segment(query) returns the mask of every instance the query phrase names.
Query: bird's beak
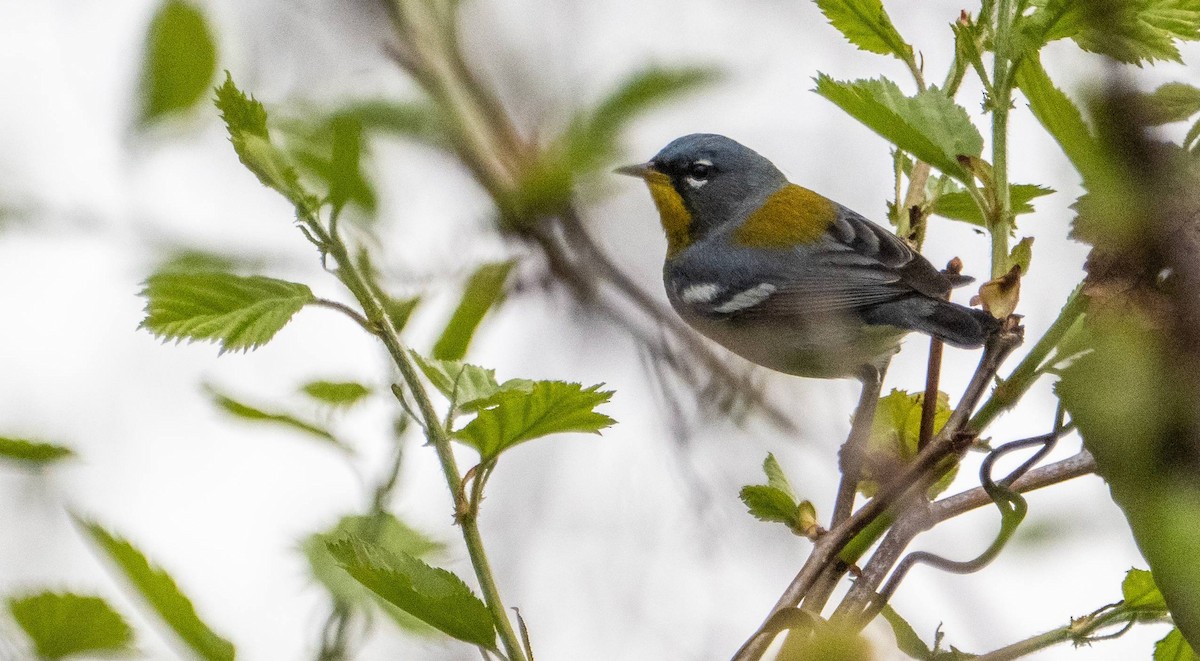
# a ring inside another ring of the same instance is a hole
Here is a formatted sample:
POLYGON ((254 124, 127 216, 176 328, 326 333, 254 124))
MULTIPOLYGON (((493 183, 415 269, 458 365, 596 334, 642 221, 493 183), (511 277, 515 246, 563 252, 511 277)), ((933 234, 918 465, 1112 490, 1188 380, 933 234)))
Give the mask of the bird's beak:
POLYGON ((647 163, 636 164, 619 167, 613 170, 614 173, 645 179, 650 175, 657 171, 652 162, 645 162, 647 163))

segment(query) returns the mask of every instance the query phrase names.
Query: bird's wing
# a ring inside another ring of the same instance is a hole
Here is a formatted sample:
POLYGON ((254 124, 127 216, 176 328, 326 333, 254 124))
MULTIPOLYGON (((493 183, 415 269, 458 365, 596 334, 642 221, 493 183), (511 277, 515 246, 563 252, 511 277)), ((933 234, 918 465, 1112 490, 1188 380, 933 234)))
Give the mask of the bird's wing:
POLYGON ((763 250, 752 247, 734 247, 732 252, 710 257, 713 262, 695 264, 676 292, 677 297, 694 310, 707 316, 751 318, 769 316, 836 314, 850 312, 918 293, 939 298, 949 292, 952 282, 890 231, 837 204, 836 215, 818 239, 786 249, 763 250))

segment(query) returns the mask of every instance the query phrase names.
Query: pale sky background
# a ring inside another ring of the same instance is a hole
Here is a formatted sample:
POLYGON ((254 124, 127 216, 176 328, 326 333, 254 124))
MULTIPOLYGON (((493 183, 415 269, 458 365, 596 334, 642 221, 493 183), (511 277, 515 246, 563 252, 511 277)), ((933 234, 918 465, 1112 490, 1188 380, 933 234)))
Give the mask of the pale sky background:
MULTIPOLYGON (((173 659, 172 640, 113 579, 70 523, 68 506, 125 535, 174 576, 208 622, 251 661, 311 658, 328 605, 296 549, 299 539, 367 506, 366 486, 384 467, 391 402, 381 396, 337 428, 361 450, 350 468, 335 451, 289 433, 230 420, 211 407, 200 386, 207 381, 253 402, 300 406, 294 388, 313 377, 383 382, 389 376, 380 348, 345 319, 323 310, 304 310, 270 345, 251 354, 218 356, 214 345, 165 346, 137 328, 143 303, 136 294, 164 245, 187 244, 264 260, 264 274, 306 282, 321 296, 348 299, 291 223, 291 210, 238 164, 213 109, 146 136, 132 130, 143 35, 155 1, 0 0, 0 207, 11 210, 0 221, 0 435, 33 437, 70 445, 81 457, 40 476, 0 465, 0 596, 47 587, 101 593, 135 622, 145 659, 173 659)), ((490 484, 481 522, 507 605, 521 607, 539 660, 726 659, 762 619, 801 563, 811 544, 749 517, 736 494, 741 485, 762 482, 759 465, 773 451, 801 493, 826 517, 835 491, 835 450, 844 437, 858 387, 849 381, 814 381, 764 374, 775 400, 792 408, 802 433, 789 437, 763 424, 708 423, 677 446, 635 345, 607 325, 574 319, 565 300, 532 292, 517 296, 485 323, 469 359, 497 369, 500 376, 603 381, 618 392, 607 411, 621 423, 603 435, 538 440, 506 455, 490 484)), ((627 160, 642 161, 675 136, 696 131, 725 133, 764 153, 794 180, 879 220, 892 184, 885 142, 810 91, 817 71, 842 79, 886 75, 909 87, 900 63, 852 49, 809 2, 798 0, 599 1, 465 0, 464 31, 475 63, 498 81, 525 128, 566 116, 575 100, 595 99, 640 65, 715 64, 729 74, 723 83, 654 112, 627 134, 627 160)), ((940 621, 951 645, 981 653, 1054 627, 1116 600, 1125 570, 1145 564, 1100 479, 1089 477, 1033 495, 1023 533, 991 567, 966 578, 916 568, 893 601, 928 643, 940 621)), ((202 2, 219 36, 219 65, 270 108, 388 95, 405 99, 413 88, 381 53, 387 23, 364 2, 202 2)), ((452 159, 425 147, 389 139, 373 145, 389 273, 416 284, 462 275, 480 260, 524 253, 491 237, 489 201, 452 159)), ((1080 276, 1086 248, 1065 238, 1078 185, 1063 156, 1019 102, 1013 122, 1012 179, 1058 188, 1018 225, 1038 237, 1021 307, 1031 340, 1043 332, 1080 276)), ((648 195, 637 183, 611 176, 588 189, 587 223, 620 264, 665 303, 659 280, 664 243, 648 195)), ((392 510, 449 546, 441 565, 471 575, 432 451, 412 443, 392 510)), ((887 2, 898 28, 924 53, 931 81, 943 77, 960 2, 887 2)), ((472 659, 478 654, 460 643, 407 639, 382 622, 357 659, 472 659)), ((1148 659, 1165 626, 1140 626, 1123 638, 1076 650, 1064 645, 1028 658, 1050 661, 1148 659)), ((926 252, 935 265, 961 255, 970 274, 987 273, 987 240, 963 225, 934 219, 926 252)), ((922 537, 915 546, 969 558, 990 543, 998 517, 983 510, 922 537)), ((1046 432, 1055 403, 1045 382, 990 431, 997 442, 1046 432)), ((1043 58, 1054 79, 1075 95, 1100 71, 1098 59, 1059 42, 1043 58)), ((412 345, 427 349, 453 302, 453 288, 442 285, 413 322, 412 345)), ((895 363, 886 387, 921 388, 926 342, 914 336, 895 363)), ((956 399, 977 358, 973 353, 949 349, 943 387, 956 399)), ((1166 64, 1138 72, 1146 86, 1196 75, 1166 64)), ((968 83, 958 99, 977 115, 979 87, 968 83)), ((976 483, 977 455, 960 474, 955 491, 976 483)), ((19 639, 15 625, 0 617, 0 638, 19 639)), ((1075 437, 1062 441, 1058 457, 1077 451, 1075 437)))

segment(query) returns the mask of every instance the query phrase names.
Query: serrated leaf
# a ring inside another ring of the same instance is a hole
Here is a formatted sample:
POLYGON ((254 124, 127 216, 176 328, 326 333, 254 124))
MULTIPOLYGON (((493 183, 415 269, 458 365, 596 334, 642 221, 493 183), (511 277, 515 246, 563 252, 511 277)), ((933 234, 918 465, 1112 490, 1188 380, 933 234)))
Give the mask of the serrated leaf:
MULTIPOLYGON (((953 190, 937 197, 932 208, 932 213, 950 219, 965 222, 986 228, 986 221, 978 206, 965 190, 953 190)), ((1035 211, 1032 201, 1037 198, 1054 193, 1055 189, 1033 184, 1015 184, 1010 186, 1010 204, 1014 215, 1028 214, 1035 211)))
POLYGON ((300 431, 332 444, 345 451, 351 450, 344 445, 328 430, 314 423, 302 420, 290 414, 281 412, 267 411, 232 398, 208 386, 207 389, 215 405, 231 415, 248 421, 273 424, 300 431))
POLYGON ((56 660, 82 653, 101 654, 128 651, 133 641, 133 631, 123 617, 101 598, 70 593, 43 592, 39 594, 21 597, 10 597, 8 607, 15 621, 34 643, 34 648, 40 658, 56 660))
POLYGON ((1128 0, 1105 6, 1104 11, 1093 12, 1090 20, 1081 22, 1079 31, 1071 36, 1083 50, 1105 54, 1125 63, 1138 64, 1158 60, 1181 61, 1176 41, 1192 41, 1200 39, 1200 3, 1196 0, 1128 0))
POLYGON ((585 388, 579 384, 556 381, 535 381, 529 391, 514 389, 497 393, 488 400, 488 407, 480 410, 475 419, 453 435, 479 451, 483 462, 493 459, 503 451, 517 444, 552 434, 568 432, 595 433, 615 423, 612 418, 594 411, 595 407, 608 401, 614 393, 600 390, 601 384, 585 388))
POLYGON ((522 379, 511 379, 502 384, 497 381, 493 370, 457 361, 445 361, 424 358, 415 352, 411 352, 419 367, 434 387, 448 399, 454 401, 456 409, 463 411, 470 412, 496 404, 493 400, 499 393, 512 390, 527 392, 532 392, 534 381, 522 379))
POLYGON ((797 509, 798 505, 791 495, 776 487, 765 485, 746 485, 740 490, 739 497, 747 507, 750 514, 761 521, 783 523, 792 528, 797 522, 797 509))
POLYGON ((768 479, 768 486, 778 489, 789 496, 794 502, 796 498, 793 490, 783 470, 774 456, 773 453, 769 453, 763 463, 763 470, 768 479))
POLYGON ((445 329, 435 345, 432 353, 434 358, 441 360, 461 360, 465 355, 470 342, 478 326, 488 311, 500 300, 508 275, 515 264, 514 259, 502 262, 484 264, 474 272, 467 283, 461 300, 445 329))
POLYGON ((887 55, 892 55, 904 61, 912 57, 912 48, 897 31, 880 0, 817 0, 817 5, 832 25, 842 33, 850 43, 865 51, 887 55))
POLYGON ((267 114, 263 105, 252 97, 248 97, 238 89, 227 72, 225 82, 215 90, 215 102, 227 127, 231 142, 240 161, 259 179, 262 184, 279 192, 297 208, 298 213, 310 213, 318 207, 318 200, 302 187, 295 168, 284 155, 271 141, 267 125, 267 114))
POLYGON ((432 631, 426 624, 381 598, 352 577, 343 569, 329 552, 328 543, 350 535, 372 542, 392 553, 403 553, 416 557, 423 557, 443 550, 445 546, 405 524, 390 513, 385 512, 375 515, 355 515, 343 517, 331 530, 311 535, 302 542, 302 549, 308 560, 314 578, 327 588, 335 601, 350 608, 367 609, 377 605, 399 626, 408 631, 422 633, 432 631))
MULTIPOLYGON (((879 483, 898 468, 910 462, 917 455, 924 393, 913 393, 894 389, 887 395, 880 398, 872 426, 862 478, 858 490, 870 498, 874 495, 879 483)), ((948 395, 939 391, 934 418, 933 431, 935 435, 947 421, 951 412, 948 395)), ((946 489, 957 473, 956 465, 929 489, 929 497, 934 497, 946 489)))
POLYGON ((390 551, 356 537, 349 535, 327 544, 328 551, 352 577, 390 603, 454 638, 489 649, 495 649, 495 631, 491 616, 485 604, 475 596, 463 581, 451 572, 433 567, 407 553, 390 551))
POLYGON ((1154 650, 1153 661, 1197 661, 1200 657, 1194 651, 1177 627, 1173 627, 1165 637, 1156 642, 1154 650))
POLYGON ((821 73, 817 79, 816 92, 833 102, 853 117, 898 147, 947 174, 965 182, 973 177, 959 162, 960 155, 978 157, 982 151, 982 138, 965 110, 935 87, 911 97, 904 95, 896 84, 885 78, 841 83, 821 73))
POLYGON ((1013 247, 1008 257, 1006 270, 1011 269, 1015 267, 1019 268, 1022 275, 1028 274, 1032 258, 1032 245, 1034 241, 1034 237, 1024 237, 1013 247))
POLYGON ((931 661, 934 657, 934 653, 923 641, 912 626, 889 605, 884 604, 880 614, 890 626, 897 642, 898 649, 909 657, 923 661, 931 661))
POLYGON ((1184 121, 1200 112, 1200 88, 1180 82, 1170 82, 1159 86, 1154 92, 1140 96, 1143 110, 1139 118, 1147 124, 1152 126, 1184 121))
POLYGON ((233 644, 213 632, 198 616, 191 602, 181 591, 169 574, 160 568, 151 564, 142 553, 129 542, 112 534, 98 524, 86 521, 75 516, 76 522, 116 567, 133 588, 170 628, 188 648, 207 661, 231 661, 236 657, 233 644))
POLYGON ((413 312, 420 302, 422 297, 417 296, 409 298, 393 298, 389 297, 383 304, 384 313, 391 322, 397 332, 401 332, 406 326, 413 312))
POLYGON ((0 459, 12 460, 35 466, 42 466, 75 456, 74 451, 66 447, 37 441, 7 437, 0 437, 0 459))
POLYGON ((141 87, 141 122, 147 125, 167 115, 192 108, 203 99, 216 71, 216 51, 212 33, 202 12, 190 3, 182 0, 168 0, 161 5, 150 23, 142 66, 141 87))
POLYGON ((372 388, 357 382, 317 380, 303 385, 300 390, 313 399, 321 403, 337 407, 349 407, 353 406, 372 394, 372 388))
POLYGON ((1121 588, 1122 592, 1123 606, 1129 609, 1142 609, 1158 611, 1165 611, 1167 607, 1166 603, 1154 580, 1153 576, 1149 570, 1130 569, 1123 580, 1121 588))
POLYGON ((1035 55, 1028 55, 1022 60, 1015 73, 1016 82, 1028 101, 1031 112, 1056 141, 1083 178, 1085 185, 1102 178, 1107 169, 1104 157, 1090 129, 1084 121, 1081 112, 1068 96, 1055 86, 1035 55))
POLYGON ((311 290, 302 284, 258 276, 245 277, 215 272, 161 272, 149 277, 140 295, 146 298, 145 317, 138 328, 146 328, 158 338, 180 341, 215 341, 221 345, 221 352, 253 349, 266 343, 305 305, 315 300, 311 290))

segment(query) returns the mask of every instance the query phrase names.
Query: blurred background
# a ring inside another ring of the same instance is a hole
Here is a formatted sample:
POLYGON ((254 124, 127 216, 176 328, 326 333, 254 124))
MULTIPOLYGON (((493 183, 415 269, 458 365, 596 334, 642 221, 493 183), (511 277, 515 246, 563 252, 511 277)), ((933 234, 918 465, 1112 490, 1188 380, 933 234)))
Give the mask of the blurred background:
MULTIPOLYGON (((220 254, 255 272, 306 283, 323 298, 351 301, 295 227, 292 206, 240 167, 216 110, 207 104, 146 126, 140 93, 147 31, 158 1, 0 0, 0 76, 6 87, 0 117, 0 434, 68 445, 78 456, 41 471, 0 463, 0 596, 55 588, 102 594, 133 622, 143 659, 169 659, 181 653, 172 639, 107 570, 71 521, 67 509, 92 517, 129 538, 175 578, 205 620, 250 659, 313 659, 331 606, 300 547, 307 537, 368 506, 371 488, 388 471, 395 406, 387 392, 389 365, 375 340, 330 310, 306 309, 264 349, 220 355, 212 344, 165 345, 142 330, 141 283, 160 263, 183 250, 220 254), (233 419, 215 406, 205 386, 249 402, 301 412, 335 428, 353 455, 287 430, 233 419), (297 386, 314 379, 351 380, 379 385, 381 395, 342 415, 297 399, 297 386)), ((620 422, 601 436, 572 436, 527 444, 507 454, 492 480, 480 521, 505 599, 527 620, 538 659, 725 659, 756 628, 801 563, 811 543, 749 517, 736 495, 741 485, 760 483, 763 457, 773 451, 801 495, 827 514, 837 487, 836 451, 847 432, 858 384, 784 377, 728 360, 791 424, 782 425, 753 404, 731 411, 661 365, 667 358, 640 336, 560 285, 535 244, 498 233, 496 203, 454 154, 423 141, 382 131, 370 134, 365 170, 376 195, 377 265, 397 291, 423 297, 405 337, 418 349, 430 347, 478 263, 516 258, 505 303, 486 318, 467 358, 507 377, 554 378, 605 384, 617 393, 604 411, 620 422)), ((718 80, 654 108, 629 126, 611 165, 645 160, 676 135, 700 131, 727 134, 766 155, 797 181, 883 223, 894 180, 886 143, 810 90, 818 71, 842 80, 883 75, 908 83, 902 63, 854 50, 808 1, 693 2, 476 0, 462 4, 460 29, 467 60, 496 91, 521 134, 546 137, 633 72, 650 67, 714 67, 718 80)), ((919 567, 904 583, 893 603, 928 642, 938 626, 958 649, 983 653, 1117 601, 1124 571, 1144 564, 1102 481, 1087 477, 1030 495, 1030 514, 1013 545, 987 570, 963 578, 919 567)), ((420 90, 391 57, 395 36, 385 8, 370 1, 198 2, 215 39, 217 63, 283 123, 362 101, 418 99, 420 90)), ((1031 338, 1045 330, 1080 277, 1087 248, 1066 237, 1079 184, 1061 152, 1019 102, 1013 117, 1012 178, 1057 189, 1019 222, 1018 236, 1037 236, 1020 308, 1031 338)), ((650 198, 639 182, 603 174, 576 182, 581 225, 629 280, 664 305, 660 276, 665 245, 650 198)), ((430 560, 465 576, 471 573, 433 452, 410 436, 390 510, 445 547, 430 560)), ((931 0, 888 3, 892 18, 939 80, 954 51, 949 29, 962 4, 931 0)), ((404 632, 383 616, 355 634, 357 659, 477 659, 462 644, 404 632)), ((936 265, 961 256, 970 275, 987 276, 988 239, 968 225, 934 218, 924 252, 936 265)), ((914 546, 966 558, 981 551, 995 535, 996 514, 985 508, 925 535, 914 546)), ((1045 381, 990 430, 998 442, 1048 432, 1056 404, 1045 381)), ((1059 646, 1031 659, 1146 659, 1164 626, 1139 626, 1122 638, 1081 649, 1059 646)), ((1073 95, 1085 91, 1105 63, 1058 41, 1042 55, 1051 77, 1073 95)), ((912 336, 889 372, 885 388, 922 389, 927 342, 912 336)), ((978 361, 974 353, 948 349, 942 388, 956 398, 978 361)), ((1167 63, 1134 71, 1144 89, 1188 76, 1182 64, 1167 63)), ((24 659, 22 633, 0 617, 0 655, 24 659)), ((957 99, 979 118, 981 91, 970 77, 957 99)), ((887 627, 872 630, 883 658, 897 658, 887 627)), ((979 484, 973 455, 951 491, 979 484)), ((1080 442, 1068 436, 1055 456, 1072 455, 1080 442)))

